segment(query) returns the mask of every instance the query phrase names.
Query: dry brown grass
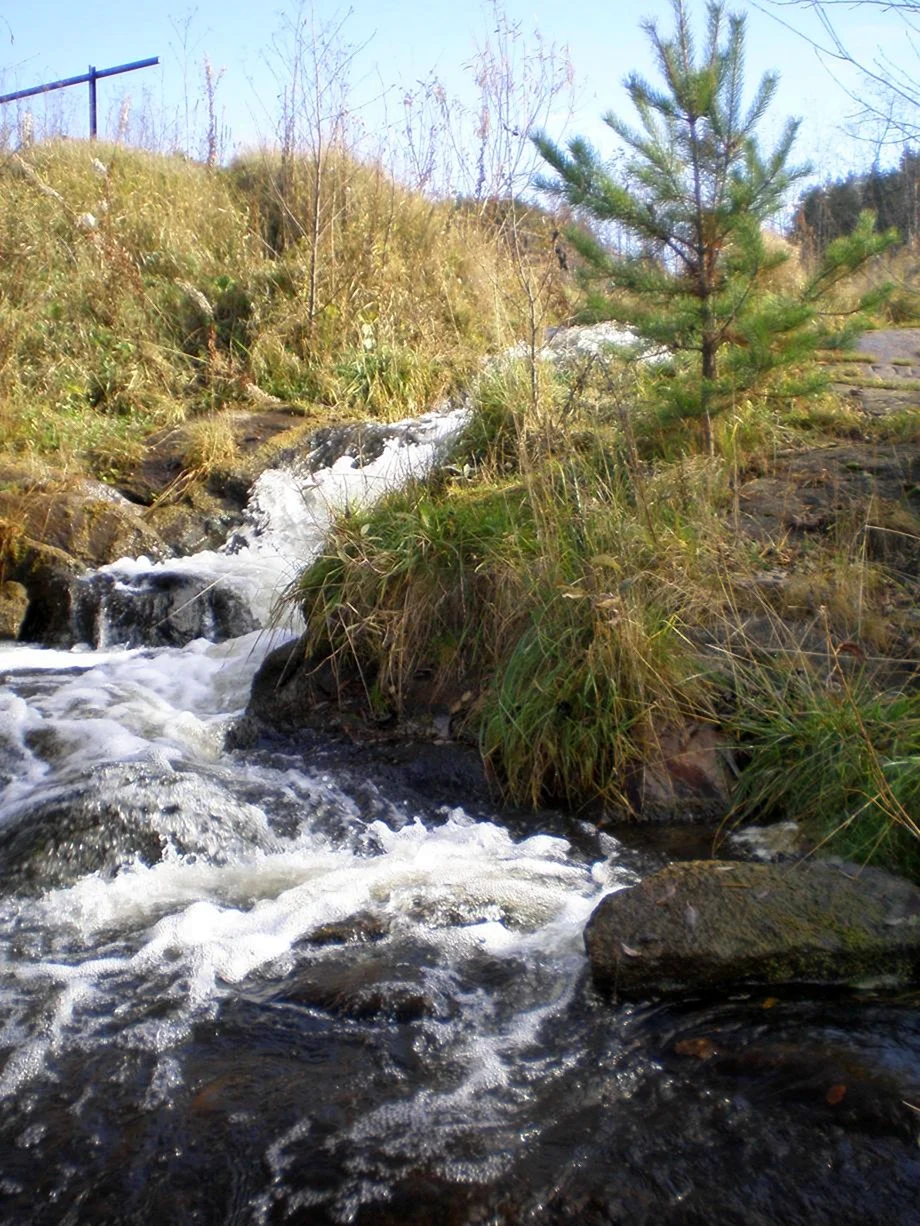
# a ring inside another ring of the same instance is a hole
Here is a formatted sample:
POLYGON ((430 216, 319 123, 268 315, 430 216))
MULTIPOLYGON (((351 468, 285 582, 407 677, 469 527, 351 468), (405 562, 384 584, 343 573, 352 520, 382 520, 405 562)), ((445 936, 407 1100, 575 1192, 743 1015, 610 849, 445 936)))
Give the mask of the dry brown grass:
POLYGON ((254 386, 283 400, 323 405, 330 416, 350 412, 396 418, 421 411, 471 374, 485 355, 521 333, 531 308, 521 288, 533 268, 553 267, 552 246, 527 252, 525 264, 496 224, 451 203, 433 202, 398 185, 377 165, 359 163, 343 152, 326 161, 319 195, 313 192, 309 159, 252 155, 225 172, 182 159, 81 142, 56 142, 0 159, 0 421, 9 450, 47 454, 105 475, 123 469, 133 447, 157 428, 245 401, 254 386))

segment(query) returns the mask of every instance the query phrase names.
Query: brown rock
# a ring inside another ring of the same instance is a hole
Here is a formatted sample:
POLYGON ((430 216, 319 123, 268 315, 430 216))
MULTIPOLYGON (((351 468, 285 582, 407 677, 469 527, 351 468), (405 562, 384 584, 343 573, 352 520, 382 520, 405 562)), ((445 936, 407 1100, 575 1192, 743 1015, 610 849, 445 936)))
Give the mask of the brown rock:
POLYGON ((70 629, 72 605, 72 585, 77 578, 85 573, 86 567, 60 549, 21 537, 16 543, 15 548, 0 558, 5 577, 24 586, 28 595, 28 607, 19 631, 19 639, 48 644, 69 644, 71 640, 70 629))
POLYGON ((168 551, 159 536, 145 524, 143 511, 101 483, 86 479, 67 479, 62 473, 41 479, 7 473, 8 487, 0 490, 0 520, 7 528, 0 536, 0 565, 3 577, 25 587, 29 603, 19 629, 19 638, 51 644, 69 644, 72 640, 73 582, 87 571, 87 567, 96 567, 124 556, 162 557, 168 551))
POLYGON ((97 483, 86 482, 66 489, 0 491, 0 516, 19 525, 22 535, 34 542, 58 549, 89 566, 99 566, 125 556, 136 557, 143 554, 156 558, 165 553, 162 541, 144 522, 139 508, 116 495, 99 497, 106 490, 97 483))
POLYGON ((628 785, 630 801, 638 814, 646 820, 701 820, 722 818, 730 809, 732 804, 726 765, 731 751, 726 738, 710 725, 688 723, 678 728, 665 728, 659 734, 657 744, 647 753, 646 760, 635 769, 628 785))

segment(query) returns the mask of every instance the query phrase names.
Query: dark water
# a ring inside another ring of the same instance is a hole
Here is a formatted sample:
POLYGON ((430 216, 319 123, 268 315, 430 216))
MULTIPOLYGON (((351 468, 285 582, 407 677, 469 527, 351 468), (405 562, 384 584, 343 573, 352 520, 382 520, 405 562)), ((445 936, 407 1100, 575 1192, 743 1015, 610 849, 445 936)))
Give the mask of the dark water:
MULTIPOLYGON (((384 986, 355 1000, 352 985, 287 982, 271 991, 254 983, 225 1003, 212 1021, 198 1023, 168 1060, 108 1045, 49 1061, 44 1084, 4 1104, 1 1116, 4 1222, 295 1222, 426 1223, 430 1222, 915 1223, 919 1168, 915 1115, 899 1099, 906 1089, 916 1095, 917 1020, 912 1007, 786 1001, 766 1013, 758 1002, 687 1009, 610 1009, 581 984, 571 1004, 553 1017, 501 1084, 466 1094, 470 1071, 457 1047, 458 1000, 430 1000, 411 949, 377 962, 384 986), (717 1053, 704 1060, 691 1053, 713 1042, 717 1053)), ((512 1009, 508 967, 485 962, 456 985, 462 991, 499 993, 512 1009)))
MULTIPOLYGON (((147 758, 81 770, 72 752, 36 788, 53 790, 55 804, 35 808, 38 847, 0 838, 5 898, 1 1006, 4 1065, 0 1111, 0 1221, 7 1223, 458 1223, 917 1223, 920 1170, 920 1029, 917 999, 769 998, 636 1006, 615 1003, 594 991, 580 948, 580 928, 598 897, 659 862, 654 852, 629 853, 587 825, 546 814, 550 833, 526 840, 473 797, 468 810, 438 803, 435 782, 347 747, 315 743, 305 747, 278 743, 205 763, 147 758), (63 812, 77 831, 86 812, 112 824, 112 841, 75 842, 85 857, 102 856, 95 872, 56 837, 63 812), (204 842, 186 847, 178 810, 187 803, 204 842), (31 868, 26 889, 16 861, 26 854, 31 868), (150 853, 150 829, 160 830, 159 852, 150 853), (50 886, 34 888, 44 862, 50 886)), ((22 673, 8 679, 38 710, 57 693, 48 676, 22 673)))

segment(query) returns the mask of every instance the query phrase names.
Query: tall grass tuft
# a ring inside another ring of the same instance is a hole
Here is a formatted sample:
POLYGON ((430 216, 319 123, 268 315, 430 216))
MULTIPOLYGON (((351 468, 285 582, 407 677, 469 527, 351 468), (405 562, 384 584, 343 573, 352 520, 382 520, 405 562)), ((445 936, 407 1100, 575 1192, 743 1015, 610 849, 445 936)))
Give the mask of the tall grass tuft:
POLYGON ((775 819, 792 817, 802 822, 818 846, 859 863, 873 862, 920 877, 920 692, 915 688, 880 691, 863 675, 848 676, 837 662, 829 676, 821 677, 812 663, 800 659, 794 669, 744 669, 744 701, 732 722, 749 759, 740 777, 737 798, 739 818, 775 819))
POLYGON ((539 370, 540 397, 534 406, 527 369, 514 363, 483 374, 472 419, 451 473, 387 498, 371 510, 340 520, 324 556, 303 574, 292 595, 302 602, 308 623, 307 652, 327 654, 364 678, 373 701, 402 716, 410 715, 418 677, 425 676, 428 695, 472 689, 480 695, 467 731, 477 735, 486 764, 509 801, 534 806, 553 802, 576 806, 595 799, 626 806, 626 778, 664 729, 709 712, 709 692, 682 628, 685 613, 710 595, 693 591, 694 552, 679 506, 643 478, 644 497, 661 501, 656 521, 637 511, 637 474, 602 413, 563 425, 574 410, 567 378, 539 370), (677 558, 691 559, 684 572, 672 569, 677 558))

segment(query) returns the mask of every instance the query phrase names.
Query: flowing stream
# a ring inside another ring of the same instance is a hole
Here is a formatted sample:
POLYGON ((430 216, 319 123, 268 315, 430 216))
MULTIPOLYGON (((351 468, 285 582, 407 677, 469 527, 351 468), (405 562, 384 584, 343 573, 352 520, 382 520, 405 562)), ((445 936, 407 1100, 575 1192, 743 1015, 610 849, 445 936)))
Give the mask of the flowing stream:
POLYGON ((244 526, 220 551, 166 564, 124 560, 88 580, 82 623, 96 645, 63 652, 7 644, 0 652, 0 1222, 7 1223, 665 1223, 917 1223, 920 1219, 918 1024, 916 1001, 768 998, 627 1007, 599 997, 588 979, 581 930, 598 899, 661 863, 571 816, 503 816, 438 764, 397 759, 312 735, 227 751, 225 733, 243 708, 257 664, 292 628, 266 630, 276 596, 322 539, 332 507, 362 500, 435 462, 464 419, 458 410, 380 433, 371 454, 312 457, 259 479, 244 526), (180 635, 185 645, 164 647, 163 625, 180 619, 176 591, 198 611, 180 635), (209 594, 230 590, 234 600, 217 606, 209 594))

